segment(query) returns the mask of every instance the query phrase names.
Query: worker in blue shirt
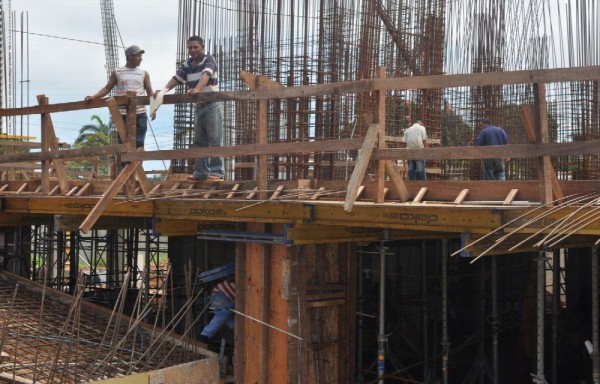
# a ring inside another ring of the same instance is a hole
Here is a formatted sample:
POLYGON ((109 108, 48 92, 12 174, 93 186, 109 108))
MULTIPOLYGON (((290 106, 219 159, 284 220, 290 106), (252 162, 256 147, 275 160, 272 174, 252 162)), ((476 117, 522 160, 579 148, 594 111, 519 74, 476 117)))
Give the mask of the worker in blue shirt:
MULTIPOLYGON (((509 144, 509 139, 505 132, 501 127, 495 126, 490 118, 485 118, 484 121, 486 127, 480 131, 476 138, 476 146, 503 145, 509 144)), ((484 180, 499 180, 503 181, 506 179, 505 174, 505 160, 502 158, 496 158, 492 159, 483 159, 484 175, 484 180)))

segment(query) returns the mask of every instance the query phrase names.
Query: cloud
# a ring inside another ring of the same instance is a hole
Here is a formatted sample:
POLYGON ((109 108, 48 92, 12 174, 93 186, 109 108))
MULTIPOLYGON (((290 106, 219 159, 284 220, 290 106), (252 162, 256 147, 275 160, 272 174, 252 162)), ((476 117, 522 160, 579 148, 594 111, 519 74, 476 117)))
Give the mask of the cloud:
MULTIPOLYGON (((17 107, 28 104, 37 105, 36 95, 43 94, 49 97, 51 103, 78 101, 100 89, 107 81, 104 46, 96 43, 103 43, 102 19, 99 1, 65 0, 12 0, 12 9, 16 18, 12 29, 16 29, 13 42, 15 47, 14 78, 17 88, 13 98, 17 107), (30 32, 29 39, 21 30, 30 32), (29 60, 21 60, 21 55, 26 58, 28 53, 29 60), (20 20, 23 12, 23 24, 20 20)), ((178 22, 178 7, 176 2, 159 0, 129 0, 114 2, 114 12, 123 45, 137 44, 145 49, 142 66, 149 72, 154 88, 161 88, 174 73, 178 22)), ((108 117, 108 111, 92 110, 57 114, 53 118, 58 136, 65 141, 75 140, 79 127, 88 123, 91 115, 95 113, 108 117)), ((161 108, 156 125, 162 127, 172 126, 172 108, 161 108)), ((30 116, 30 134, 39 138, 39 116, 30 116)), ((146 141, 150 146, 146 149, 155 149, 154 140, 149 134, 146 141)), ((125 63, 124 54, 121 50, 119 60, 120 66, 125 63)), ((168 136, 163 129, 160 133, 163 143, 168 136)), ((8 13, 7 4, 4 12, 8 13)))

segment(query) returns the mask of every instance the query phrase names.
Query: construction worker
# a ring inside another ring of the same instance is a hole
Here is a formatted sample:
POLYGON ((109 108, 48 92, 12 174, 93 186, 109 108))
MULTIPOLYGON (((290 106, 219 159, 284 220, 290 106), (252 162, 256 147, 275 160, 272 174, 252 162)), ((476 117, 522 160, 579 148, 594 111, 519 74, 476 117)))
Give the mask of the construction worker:
POLYGON ((208 324, 202 329, 200 337, 200 341, 206 343, 218 333, 225 324, 233 331, 234 327, 234 313, 230 310, 234 307, 235 299, 235 283, 233 275, 229 275, 216 284, 212 290, 210 297, 210 308, 214 315, 208 324))
MULTIPOLYGON (((485 118, 483 122, 487 126, 480 131, 476 138, 476 146, 501 145, 506 145, 510 143, 507 135, 501 127, 495 126, 490 118, 485 118)), ((501 158, 483 159, 484 175, 484 180, 494 180, 505 181, 505 159, 501 158)))
MULTIPOLYGON (((192 95, 208 92, 219 92, 219 84, 217 70, 217 62, 213 56, 205 52, 205 42, 201 37, 194 35, 188 39, 187 44, 189 59, 182 63, 176 73, 160 91, 156 91, 155 98, 160 100, 165 94, 179 84, 187 84, 187 94, 192 95)), ((194 133, 194 147, 218 147, 223 145, 223 102, 196 102, 194 133)), ((190 181, 206 180, 211 181, 223 181, 225 172, 223 157, 197 158, 194 167, 194 173, 186 178, 190 181)), ((151 115, 156 114, 156 108, 151 108, 151 115)))
MULTIPOLYGON (((125 66, 113 70, 106 85, 93 95, 84 97, 86 102, 103 97, 110 93, 111 90, 116 87, 116 94, 119 96, 125 95, 129 91, 134 91, 139 96, 144 96, 144 90, 147 96, 153 96, 153 90, 148 72, 140 68, 142 60, 142 55, 146 52, 137 45, 132 45, 125 50, 126 60, 125 66)), ((144 147, 144 143, 147 129, 147 118, 145 106, 143 104, 136 107, 136 148, 144 147)), ((127 121, 127 111, 125 107, 120 107, 119 110, 125 122, 127 121)), ((153 115, 152 120, 155 120, 153 115)))
MULTIPOLYGON (((427 148, 428 145, 426 129, 422 124, 422 120, 418 120, 404 132, 403 140, 406 144, 406 148, 427 148)), ((426 180, 425 165, 425 160, 411 160, 413 159, 407 161, 408 165, 408 170, 409 180, 426 180)))

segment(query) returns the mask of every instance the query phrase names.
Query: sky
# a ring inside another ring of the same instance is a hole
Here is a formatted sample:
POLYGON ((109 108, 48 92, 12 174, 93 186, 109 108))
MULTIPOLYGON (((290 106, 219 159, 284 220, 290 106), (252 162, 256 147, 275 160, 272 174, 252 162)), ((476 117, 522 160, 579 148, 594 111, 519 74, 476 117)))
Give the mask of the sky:
MULTIPOLYGON (((36 95, 45 94, 51 103, 82 101, 86 95, 92 95, 105 85, 107 80, 100 0, 11 0, 11 9, 15 15, 13 29, 17 31, 15 42, 17 60, 14 66, 17 88, 14 100, 17 107, 37 104, 36 95), (20 31, 29 30, 29 38, 23 34, 23 45, 20 31), (21 60, 21 52, 30 60, 21 60), (21 12, 25 21, 22 27, 21 12)), ((178 23, 178 0, 113 0, 115 17, 124 46, 136 44, 145 50, 141 67, 148 70, 154 90, 162 88, 174 73, 178 23)), ((90 122, 91 115, 98 114, 103 120, 108 121, 109 115, 107 108, 51 114, 55 130, 61 142, 73 143, 80 128, 90 122)), ((159 149, 172 149, 173 137, 173 109, 171 105, 163 105, 160 109, 156 120, 151 122, 147 133, 145 147, 146 151, 159 149)), ((21 122, 19 118, 16 123, 17 135, 22 129, 25 135, 29 124, 29 135, 36 137, 35 142, 40 140, 40 115, 33 115, 21 122)), ((146 169, 165 169, 162 162, 151 162, 143 164, 146 169)), ((125 65, 124 51, 120 50, 119 65, 125 65)), ((8 0, 3 0, 4 12, 8 15, 8 0)), ((6 19, 7 36, 9 25, 6 19)))

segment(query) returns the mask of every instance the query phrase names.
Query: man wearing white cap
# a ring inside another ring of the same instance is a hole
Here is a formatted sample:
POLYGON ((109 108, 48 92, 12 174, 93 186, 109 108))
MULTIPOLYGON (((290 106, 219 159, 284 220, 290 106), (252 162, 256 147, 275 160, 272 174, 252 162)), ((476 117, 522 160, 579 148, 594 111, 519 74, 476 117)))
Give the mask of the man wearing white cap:
MULTIPOLYGON (((106 96, 115 86, 117 96, 125 95, 129 91, 134 91, 139 96, 147 95, 152 97, 153 91, 148 72, 140 68, 142 57, 145 51, 136 45, 132 45, 125 50, 126 62, 125 66, 113 70, 106 85, 95 94, 91 96, 86 96, 84 100, 89 101, 106 96)), ((144 105, 138 105, 136 111, 136 148, 143 147, 147 128, 147 119, 146 110, 144 105)), ((125 107, 120 107, 119 110, 126 123, 127 111, 125 107)))

